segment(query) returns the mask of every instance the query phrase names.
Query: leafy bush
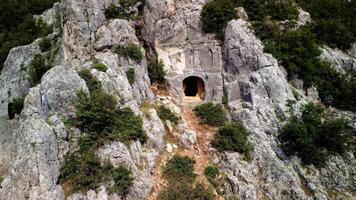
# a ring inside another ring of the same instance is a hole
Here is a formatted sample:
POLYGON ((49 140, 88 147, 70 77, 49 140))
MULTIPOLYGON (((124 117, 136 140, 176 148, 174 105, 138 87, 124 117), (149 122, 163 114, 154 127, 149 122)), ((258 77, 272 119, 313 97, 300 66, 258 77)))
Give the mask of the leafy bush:
POLYGON ((60 169, 59 183, 63 183, 67 181, 70 181, 72 188, 71 188, 73 192, 78 191, 83 191, 91 189, 96 189, 98 186, 98 184, 104 181, 103 170, 102 166, 100 165, 100 161, 93 151, 89 151, 81 153, 76 152, 71 154, 67 154, 65 157, 64 163, 60 169))
POLYGON ((352 43, 354 43, 356 38, 354 28, 356 26, 355 17, 355 13, 353 9, 356 5, 355 1, 333 0, 323 1, 325 0, 295 0, 302 8, 310 13, 313 20, 312 26, 312 30, 316 35, 319 41, 326 44, 343 49, 349 49, 352 43))
POLYGON ((141 62, 142 58, 143 60, 143 55, 141 51, 141 49, 139 45, 133 43, 129 43, 126 47, 121 45, 119 45, 115 46, 114 51, 116 53, 121 56, 126 58, 130 58, 133 60, 137 62, 141 62))
POLYGON ((201 184, 197 184, 195 187, 191 185, 187 184, 182 184, 184 185, 171 185, 167 188, 161 192, 159 194, 157 199, 160 200, 173 200, 171 199, 180 200, 212 200, 216 197, 211 189, 207 189, 201 184))
POLYGON ((120 195, 124 195, 128 194, 129 190, 133 184, 134 177, 133 179, 131 172, 131 171, 126 168, 127 167, 119 166, 119 167, 111 169, 111 177, 112 177, 115 185, 108 189, 113 193, 116 193, 120 195))
POLYGON ((147 136, 142 128, 143 124, 142 119, 134 114, 130 109, 126 108, 120 110, 116 108, 117 102, 115 98, 102 90, 100 82, 90 74, 89 70, 82 70, 79 74, 86 82, 91 93, 89 97, 84 91, 79 91, 77 94, 78 101, 76 106, 77 110, 76 117, 73 121, 74 124, 83 130, 88 131, 94 139, 103 140, 101 141, 118 140, 124 142, 129 142, 132 140, 138 140, 143 143, 147 141, 147 136))
POLYGON ((101 63, 95 63, 94 66, 94 68, 98 70, 99 71, 106 72, 108 68, 105 64, 101 63))
POLYGON ((254 21, 257 20, 262 21, 266 18, 270 18, 272 20, 278 20, 282 21, 287 20, 296 20, 298 17, 299 12, 296 5, 295 5, 293 1, 289 0, 282 0, 284 1, 276 0, 253 0, 255 1, 247 0, 238 0, 240 1, 236 1, 238 6, 240 6, 244 7, 248 15, 250 20, 254 21))
POLYGON ((1 183, 3 182, 4 178, 3 176, 0 176, 0 189, 1 187, 1 183))
POLYGON ((205 4, 201 12, 202 27, 205 32, 210 33, 215 33, 218 38, 222 39, 224 34, 224 30, 228 22, 234 18, 236 14, 235 7, 234 3, 230 0, 212 0, 205 4))
POLYGON ((91 132, 91 134, 97 137, 97 139, 109 141, 114 140, 125 142, 129 142, 133 140, 138 140, 143 143, 147 141, 147 136, 142 128, 143 124, 142 119, 134 114, 131 110, 127 108, 119 110, 116 107, 117 103, 114 97, 100 90, 98 91, 92 92, 90 96, 88 96, 83 92, 78 92, 77 97, 78 95, 77 112, 76 125, 82 129, 91 132))
POLYGON ((219 176, 220 172, 218 167, 214 166, 207 166, 204 171, 205 176, 209 179, 207 180, 211 179, 215 179, 219 176))
POLYGON ((292 116, 288 123, 283 127, 280 136, 283 146, 287 153, 291 155, 298 155, 305 164, 313 164, 317 167, 321 167, 325 165, 325 161, 330 154, 335 153, 342 153, 348 150, 352 144, 352 136, 348 122, 344 119, 339 119, 327 118, 325 111, 320 105, 317 105, 310 103, 303 108, 301 117, 292 116))
POLYGON ((30 72, 29 70, 30 77, 30 81, 32 85, 36 85, 36 84, 40 83, 42 76, 52 67, 48 65, 47 66, 45 58, 40 54, 36 54, 30 64, 30 72))
POLYGON ((92 76, 91 72, 89 70, 85 69, 86 70, 83 70, 78 73, 81 78, 85 81, 88 88, 90 92, 93 92, 101 89, 101 85, 100 81, 96 79, 96 78, 92 76))
POLYGON ((44 11, 49 8, 53 5, 53 0, 35 0, 31 1, 25 0, 20 0, 16 1, 10 0, 2 0, 0 3, 0 72, 11 48, 31 43, 33 41, 37 38, 45 36, 52 32, 52 27, 45 24, 42 19, 37 22, 33 17, 32 14, 40 14, 44 11))
POLYGON ((164 70, 164 66, 163 61, 158 61, 158 58, 156 57, 151 59, 150 59, 148 63, 148 75, 150 78, 151 82, 162 83, 164 82, 166 73, 164 70))
POLYGON ((248 137, 249 133, 245 128, 242 123, 238 122, 231 122, 233 123, 228 123, 221 127, 220 127, 218 132, 215 136, 211 143, 212 144, 214 148, 218 149, 220 151, 235 151, 241 153, 243 153, 248 159, 250 158, 250 154, 253 149, 253 148, 252 144, 248 141, 248 137))
POLYGON ((212 126, 220 126, 224 124, 227 120, 227 118, 222 106, 219 104, 214 105, 213 103, 209 102, 197 106, 194 110, 195 114, 201 119, 201 122, 212 126))
POLYGON ((164 122, 168 120, 174 124, 177 124, 180 119, 180 117, 178 116, 169 109, 162 105, 158 107, 157 112, 160 119, 164 122))
POLYGON ((51 49, 51 40, 49 38, 45 37, 44 38, 43 37, 39 43, 40 50, 43 52, 45 52, 51 49))
POLYGON ((14 98, 13 101, 8 104, 8 113, 9 119, 13 119, 14 118, 16 114, 20 114, 23 108, 24 104, 25 97, 16 97, 18 98, 14 98))
POLYGON ((171 182, 178 182, 176 181, 183 182, 192 182, 196 179, 196 175, 194 172, 194 167, 195 161, 188 157, 179 156, 175 155, 169 160, 165 166, 163 171, 163 175, 165 178, 171 182))
POLYGON ((80 191, 84 192, 91 189, 94 190, 104 182, 108 180, 113 179, 114 185, 108 189, 111 193, 116 193, 119 195, 125 195, 133 184, 133 179, 130 170, 122 166, 115 168, 110 164, 105 165, 107 166, 102 166, 98 157, 95 153, 93 149, 86 150, 80 148, 79 150, 73 153, 67 154, 65 157, 64 163, 60 169, 59 183, 63 184, 66 183, 71 185, 69 193, 80 191))
POLYGON ((134 83, 135 79, 135 72, 134 68, 130 68, 126 73, 127 78, 130 84, 132 85, 134 83))

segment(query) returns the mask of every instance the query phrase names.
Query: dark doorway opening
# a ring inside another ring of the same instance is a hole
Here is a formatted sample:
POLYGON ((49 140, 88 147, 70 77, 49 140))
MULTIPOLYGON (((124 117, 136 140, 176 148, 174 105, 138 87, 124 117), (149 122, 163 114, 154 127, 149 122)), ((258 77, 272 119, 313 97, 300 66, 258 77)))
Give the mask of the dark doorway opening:
POLYGON ((205 92, 204 83, 202 79, 198 77, 194 76, 189 76, 191 77, 188 77, 183 80, 183 91, 185 96, 188 97, 199 97, 202 101, 204 98, 205 92))

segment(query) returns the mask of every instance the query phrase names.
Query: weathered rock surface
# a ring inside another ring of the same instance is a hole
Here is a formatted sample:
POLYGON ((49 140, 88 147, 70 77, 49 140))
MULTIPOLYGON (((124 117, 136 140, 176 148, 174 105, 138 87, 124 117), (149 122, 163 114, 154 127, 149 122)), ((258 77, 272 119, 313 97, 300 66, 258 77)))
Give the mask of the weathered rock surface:
POLYGON ((205 35, 202 31, 200 17, 200 11, 205 2, 202 0, 186 3, 178 1, 164 0, 166 1, 148 0, 144 10, 144 20, 146 24, 143 30, 144 39, 152 46, 157 53, 159 59, 163 61, 167 74, 166 78, 168 82, 170 94, 176 99, 181 100, 183 89, 183 80, 190 76, 196 76, 200 78, 204 81, 205 89, 205 100, 212 101, 221 101, 223 94, 223 82, 221 73, 222 69, 222 61, 221 48, 218 41, 216 41, 212 35, 205 35))
POLYGON ((356 59, 354 56, 346 54, 340 50, 331 48, 326 46, 323 46, 321 49, 322 54, 321 54, 320 58, 329 62, 333 65, 338 72, 345 73, 356 71, 356 59))
MULTIPOLYGON (((270 55, 263 53, 263 48, 260 41, 253 35, 246 21, 240 19, 231 21, 226 29, 225 44, 226 65, 225 87, 228 92, 230 100, 229 106, 233 119, 240 120, 244 123, 247 129, 251 131, 250 139, 255 146, 252 161, 248 162, 243 160, 239 154, 226 152, 220 155, 220 163, 230 182, 230 188, 226 188, 228 192, 245 199, 327 199, 331 198, 330 190, 342 192, 336 198, 351 198, 354 190, 354 178, 350 177, 354 170, 344 164, 345 161, 351 166, 355 165, 349 157, 346 161, 337 157, 331 157, 328 167, 319 171, 312 167, 302 168, 299 160, 295 158, 291 159, 287 157, 280 148, 276 138, 280 124, 280 118, 287 116, 285 103, 290 99, 295 100, 291 87, 286 80, 284 71, 277 65, 277 61, 270 55), (331 166, 340 166, 339 170, 331 166), (314 170, 315 173, 310 174, 310 170, 314 170)), ((298 104, 303 104, 307 98, 301 93, 298 104)))
POLYGON ((28 91, 31 86, 29 80, 29 66, 35 54, 41 53, 38 45, 35 41, 34 43, 24 46, 13 48, 10 52, 7 58, 3 68, 2 73, 0 77, 0 118, 8 118, 8 104, 12 102, 14 98, 21 97, 25 95, 28 91))

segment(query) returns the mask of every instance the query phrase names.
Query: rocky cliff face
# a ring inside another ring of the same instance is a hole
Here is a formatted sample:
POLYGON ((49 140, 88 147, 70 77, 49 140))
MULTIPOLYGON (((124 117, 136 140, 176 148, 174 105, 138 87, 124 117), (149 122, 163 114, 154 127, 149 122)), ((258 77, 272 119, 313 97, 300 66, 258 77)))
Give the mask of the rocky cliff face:
MULTIPOLYGON (((56 37, 60 48, 55 60, 55 66, 48 71, 37 86, 31 87, 28 78, 29 64, 35 54, 40 53, 39 40, 25 46, 12 49, 5 63, 5 67, 0 77, 0 174, 5 178, 0 187, 0 199, 9 200, 35 199, 58 200, 65 199, 64 188, 58 184, 59 171, 64 155, 76 148, 72 140, 81 135, 80 130, 66 127, 64 123, 67 118, 75 115, 76 91, 83 90, 88 93, 88 88, 85 82, 78 74, 81 69, 88 69, 101 82, 104 90, 118 99, 118 108, 129 107, 137 114, 143 117, 143 126, 149 138, 145 145, 135 142, 129 145, 119 142, 113 142, 100 148, 97 153, 102 161, 108 160, 115 166, 123 164, 132 170, 135 181, 126 199, 148 199, 155 184, 154 170, 157 166, 158 156, 162 154, 167 141, 164 140, 165 128, 155 109, 151 108, 145 114, 140 107, 144 102, 157 101, 151 89, 147 71, 147 62, 145 58, 139 62, 118 56, 111 48, 116 45, 139 44, 143 55, 155 53, 165 64, 170 95, 174 98, 164 98, 164 103, 170 105, 181 100, 182 84, 183 79, 190 76, 197 76, 203 79, 205 84, 207 101, 221 101, 224 92, 228 96, 230 113, 232 120, 241 120, 252 134, 249 138, 255 146, 251 162, 245 161, 240 154, 228 152, 220 153, 212 151, 211 156, 214 163, 218 164, 226 175, 228 181, 224 189, 226 195, 247 199, 352 199, 356 193, 356 162, 353 154, 349 153, 346 157, 334 156, 327 162, 327 167, 320 170, 313 167, 302 166, 298 157, 287 157, 279 147, 277 137, 282 119, 288 118, 286 100, 298 100, 296 107, 316 98, 311 96, 305 96, 303 91, 299 90, 288 83, 285 71, 272 56, 263 52, 263 46, 250 28, 249 22, 244 19, 231 20, 226 28, 225 39, 222 43, 202 32, 199 14, 206 0, 146 0, 141 12, 141 21, 135 21, 120 19, 106 19, 104 11, 112 4, 118 4, 117 0, 62 0, 59 5, 53 7, 61 12, 61 29, 57 29, 52 37, 56 37), (8 120, 8 104, 15 98, 26 94, 24 108, 20 116, 12 120, 8 120), (95 60, 107 65, 108 70, 103 72, 90 68, 95 60), (135 68, 135 80, 131 85, 126 75, 126 71, 131 68, 135 68)), ((350 55, 325 47, 323 57, 331 61, 343 71, 355 68, 355 55, 350 55)), ((121 199, 117 195, 109 193, 103 185, 98 190, 66 196, 70 200, 88 199, 92 200, 121 199)), ((182 143, 188 148, 196 139, 194 134, 188 134, 187 127, 183 124, 180 129, 182 143)), ((308 20, 308 13, 302 12, 300 24, 305 24, 308 20)), ((50 17, 46 11, 43 18, 49 23, 54 23, 56 19, 50 17)), ((351 113, 351 117, 355 122, 355 117, 351 113)))

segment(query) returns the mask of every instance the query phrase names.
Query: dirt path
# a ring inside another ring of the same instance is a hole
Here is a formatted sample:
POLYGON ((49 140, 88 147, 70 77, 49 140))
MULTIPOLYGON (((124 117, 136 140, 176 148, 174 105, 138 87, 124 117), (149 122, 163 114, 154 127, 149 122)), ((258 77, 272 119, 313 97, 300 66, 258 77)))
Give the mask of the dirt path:
MULTIPOLYGON (((205 125, 199 124, 199 119, 195 115, 190 107, 181 107, 181 117, 185 120, 187 124, 189 129, 195 131, 197 138, 197 142, 192 149, 180 148, 174 149, 173 153, 169 153, 165 152, 159 157, 158 163, 156 169, 154 173, 155 181, 156 185, 155 185, 150 197, 149 200, 156 200, 159 192, 169 184, 162 178, 162 169, 165 164, 173 155, 177 155, 188 156, 196 161, 195 168, 195 173, 197 174, 197 178, 198 182, 208 185, 208 181, 204 175, 204 169, 210 164, 209 155, 209 149, 208 151, 209 144, 217 130, 218 129, 205 125)), ((223 200, 222 197, 217 196, 216 200, 223 200)), ((175 141, 178 141, 177 137, 175 141)))

